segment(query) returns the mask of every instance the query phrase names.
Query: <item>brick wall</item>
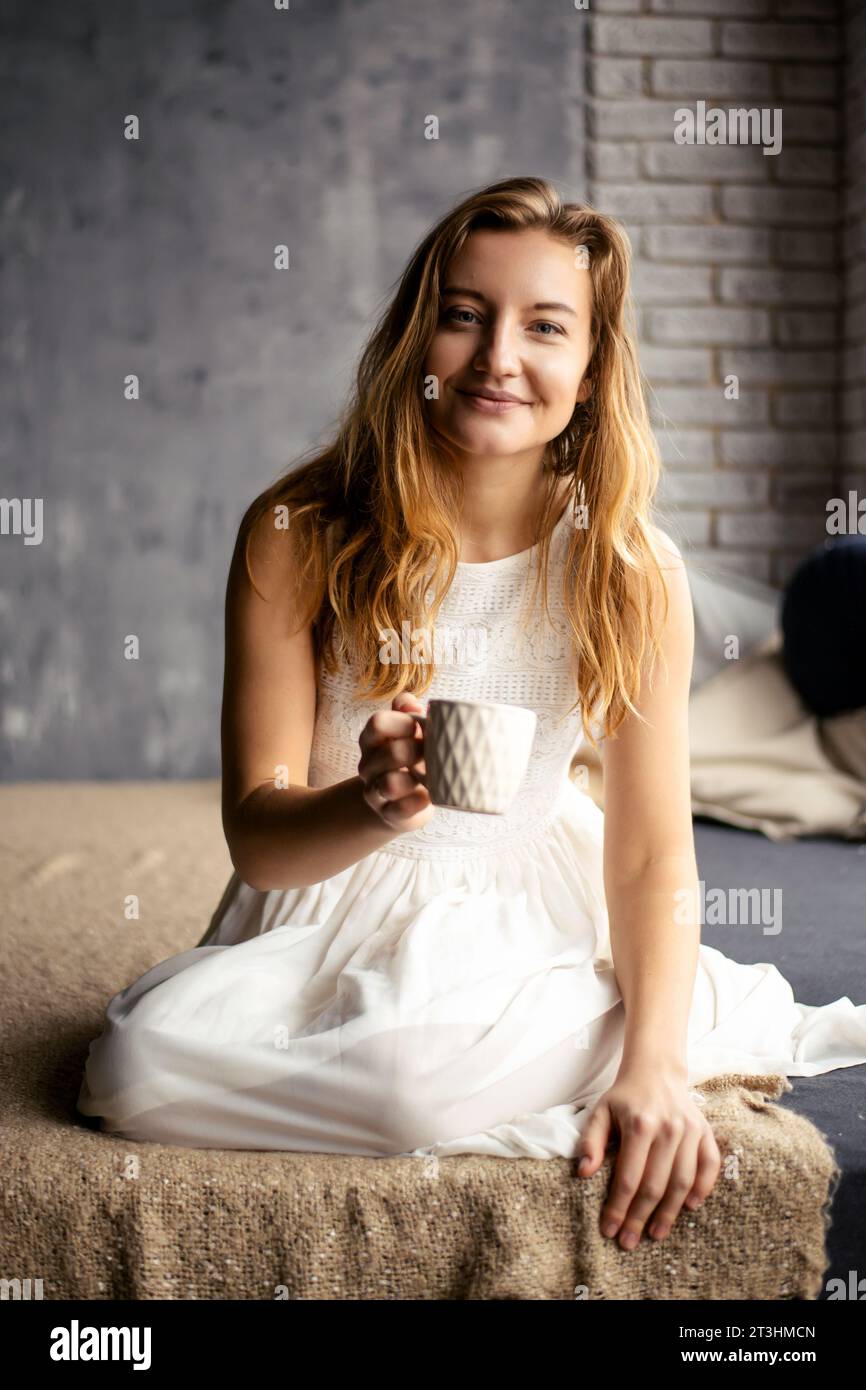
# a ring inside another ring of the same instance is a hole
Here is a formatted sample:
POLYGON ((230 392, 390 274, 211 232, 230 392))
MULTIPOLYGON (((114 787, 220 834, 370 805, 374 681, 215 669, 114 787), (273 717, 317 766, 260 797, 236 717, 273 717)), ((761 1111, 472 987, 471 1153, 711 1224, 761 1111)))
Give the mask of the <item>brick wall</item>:
POLYGON ((845 21, 844 110, 846 141, 843 198, 843 232, 844 304, 842 338, 841 391, 841 466, 840 495, 846 497, 849 489, 854 489, 860 499, 866 498, 866 80, 866 5, 863 0, 848 0, 845 21))
POLYGON ((589 196, 594 205, 623 219, 632 239, 642 365, 650 383, 654 423, 666 468, 659 502, 672 534, 690 548, 693 562, 729 568, 781 586, 801 555, 826 536, 826 502, 862 464, 866 433, 864 165, 864 5, 800 0, 598 0, 590 17, 588 62, 589 196), (759 144, 682 145, 674 142, 674 111, 701 101, 710 107, 782 109, 782 150, 766 156, 759 144), (738 377, 739 398, 726 399, 725 381, 738 377))

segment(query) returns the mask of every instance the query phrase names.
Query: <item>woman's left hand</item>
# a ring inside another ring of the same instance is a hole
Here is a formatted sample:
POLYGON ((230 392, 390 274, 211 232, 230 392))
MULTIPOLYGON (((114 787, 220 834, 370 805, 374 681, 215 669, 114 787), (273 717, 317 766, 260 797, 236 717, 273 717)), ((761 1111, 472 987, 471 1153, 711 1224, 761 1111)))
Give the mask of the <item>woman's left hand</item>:
POLYGON ((577 1156, 588 1156, 590 1163, 582 1162, 577 1170, 582 1177, 590 1177, 600 1166, 614 1126, 619 1133, 620 1143, 614 1174, 600 1220, 602 1235, 618 1238, 622 1249, 634 1249, 649 1218, 649 1234, 660 1241, 667 1235, 683 1204, 693 1211, 713 1189, 721 1167, 721 1157, 712 1129, 693 1100, 682 1070, 643 1063, 621 1069, 613 1085, 596 1101, 581 1136, 577 1156))

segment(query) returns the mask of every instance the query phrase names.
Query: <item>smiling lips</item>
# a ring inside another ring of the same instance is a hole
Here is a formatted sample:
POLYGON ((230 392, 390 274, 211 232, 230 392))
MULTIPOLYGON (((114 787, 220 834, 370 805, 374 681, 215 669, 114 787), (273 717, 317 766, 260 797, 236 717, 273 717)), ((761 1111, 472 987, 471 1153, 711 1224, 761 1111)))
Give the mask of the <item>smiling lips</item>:
POLYGON ((496 414, 503 413, 524 405, 529 404, 505 393, 479 394, 458 390, 458 394, 464 397, 475 408, 487 414, 496 414))

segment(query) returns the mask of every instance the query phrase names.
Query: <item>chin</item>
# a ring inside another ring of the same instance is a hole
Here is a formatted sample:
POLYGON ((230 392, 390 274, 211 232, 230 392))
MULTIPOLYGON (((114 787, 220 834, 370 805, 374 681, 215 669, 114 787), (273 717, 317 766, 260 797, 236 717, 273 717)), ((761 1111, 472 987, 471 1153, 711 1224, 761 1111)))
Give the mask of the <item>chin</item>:
POLYGON ((439 420, 430 416, 430 426, 434 434, 441 436, 450 447, 470 455, 482 455, 524 452, 535 445, 537 441, 524 439, 516 434, 512 423, 505 414, 498 419, 494 417, 479 419, 468 427, 463 419, 458 422, 450 419, 439 420))

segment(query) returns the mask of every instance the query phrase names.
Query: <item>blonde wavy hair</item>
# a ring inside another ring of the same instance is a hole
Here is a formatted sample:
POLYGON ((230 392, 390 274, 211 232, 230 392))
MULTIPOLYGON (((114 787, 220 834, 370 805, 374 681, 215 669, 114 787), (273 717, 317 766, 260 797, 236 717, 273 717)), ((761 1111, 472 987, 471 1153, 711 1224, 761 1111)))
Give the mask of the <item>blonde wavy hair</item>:
POLYGON ((456 571, 463 489, 460 469, 447 466, 448 445, 432 437, 424 402, 424 360, 440 317, 440 289, 450 261, 474 229, 541 229, 587 253, 592 290, 591 355, 587 370, 594 386, 587 402, 578 404, 566 430, 547 444, 542 467, 549 487, 540 514, 537 575, 547 612, 549 545, 566 478, 568 505, 585 507, 588 524, 571 530, 562 593, 572 635, 576 699, 586 737, 597 747, 591 722, 608 738, 635 706, 648 649, 660 651, 660 629, 653 601, 655 574, 661 582, 666 620, 669 601, 650 512, 660 473, 659 455, 649 423, 637 353, 630 290, 631 243, 621 223, 586 204, 565 203, 545 179, 529 177, 496 182, 465 199, 436 224, 416 249, 363 351, 354 388, 333 442, 269 487, 253 504, 242 522, 245 567, 252 583, 250 545, 254 529, 267 513, 288 518, 300 589, 309 601, 300 621, 312 623, 316 658, 333 674, 338 660, 333 643, 354 664, 356 699, 389 702, 403 689, 422 696, 436 675, 433 659, 383 664, 379 656, 381 631, 430 630, 456 571))

